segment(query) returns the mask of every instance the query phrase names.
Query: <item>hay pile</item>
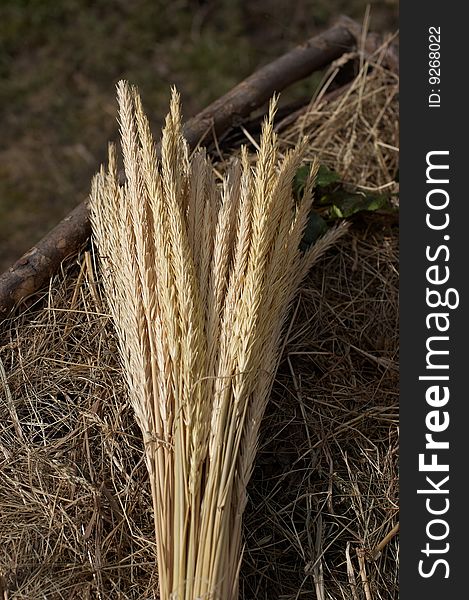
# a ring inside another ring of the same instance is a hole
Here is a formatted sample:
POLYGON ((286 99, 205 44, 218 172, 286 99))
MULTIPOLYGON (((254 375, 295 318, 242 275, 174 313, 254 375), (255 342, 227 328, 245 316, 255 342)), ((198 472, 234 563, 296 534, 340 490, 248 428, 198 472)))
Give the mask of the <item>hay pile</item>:
MULTIPOLYGON (((349 234, 315 266, 302 288, 290 320, 284 353, 262 429, 261 446, 248 490, 249 500, 244 524, 245 552, 241 570, 240 597, 246 599, 346 598, 351 600, 390 599, 397 597, 398 546, 396 536, 377 553, 381 543, 397 524, 398 313, 397 228, 388 220, 373 214, 357 218, 349 234)), ((155 585, 152 503, 140 432, 134 420, 118 363, 116 343, 102 299, 93 250, 90 246, 63 268, 31 308, 2 324, 0 380, 0 597, 11 599, 61 598, 150 599, 155 585)), ((364 79, 365 65, 349 91, 348 99, 321 104, 320 98, 281 134, 287 148, 301 133, 313 133, 311 152, 355 185, 394 192, 397 157, 397 78, 381 66, 377 55, 372 74, 364 79)), ((223 160, 215 168, 223 170, 223 160)))

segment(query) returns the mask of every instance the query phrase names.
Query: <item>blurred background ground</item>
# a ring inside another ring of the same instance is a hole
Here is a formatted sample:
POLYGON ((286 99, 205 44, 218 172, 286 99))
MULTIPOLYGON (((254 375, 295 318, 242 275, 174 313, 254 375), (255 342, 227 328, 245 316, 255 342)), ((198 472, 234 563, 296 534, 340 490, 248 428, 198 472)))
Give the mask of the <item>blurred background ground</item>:
MULTIPOLYGON (((10 265, 87 195, 91 177, 104 157, 108 140, 116 138, 115 82, 124 77, 139 86, 154 129, 158 129, 167 109, 170 85, 175 83, 182 94, 185 117, 192 116, 257 68, 328 26, 338 14, 344 14, 361 21, 368 3, 371 7, 371 30, 394 31, 397 26, 397 0, 258 0, 254 2, 239 0, 96 0, 2 0, 0 11, 0 273, 10 265)), ((301 84, 293 93, 302 96, 311 94, 318 80, 317 76, 301 84)))

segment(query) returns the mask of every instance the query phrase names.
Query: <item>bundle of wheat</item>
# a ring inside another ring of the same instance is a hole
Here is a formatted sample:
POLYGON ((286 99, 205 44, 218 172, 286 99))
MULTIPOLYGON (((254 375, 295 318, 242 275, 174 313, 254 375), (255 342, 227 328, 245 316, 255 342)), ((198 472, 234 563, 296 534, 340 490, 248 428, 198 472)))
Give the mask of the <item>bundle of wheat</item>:
POLYGON ((241 521, 246 502, 246 489, 255 456, 259 428, 278 362, 282 327, 296 289, 315 260, 345 231, 344 225, 329 232, 304 254, 298 249, 310 211, 317 164, 313 164, 303 197, 297 202, 292 193, 292 180, 305 155, 306 140, 302 141, 280 161, 272 122, 277 102, 271 103, 254 169, 243 149, 241 160, 234 163, 219 187, 204 151, 199 149, 191 159, 182 132, 178 93, 173 91, 170 110, 163 132, 160 160, 136 89, 121 81, 118 86, 122 148, 127 183, 119 186, 114 148, 110 146, 108 170, 102 168, 92 182, 91 209, 93 230, 102 263, 104 288, 119 341, 121 359, 136 417, 142 432, 153 500, 160 595, 161 599, 237 598, 241 550, 241 521))

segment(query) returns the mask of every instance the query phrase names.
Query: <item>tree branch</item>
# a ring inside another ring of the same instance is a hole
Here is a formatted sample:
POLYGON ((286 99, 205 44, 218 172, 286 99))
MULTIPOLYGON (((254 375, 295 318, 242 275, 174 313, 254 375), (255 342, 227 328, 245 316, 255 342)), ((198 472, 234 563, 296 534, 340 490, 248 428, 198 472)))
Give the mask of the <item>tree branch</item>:
MULTIPOLYGON (((213 136, 219 136, 248 116, 254 110, 262 106, 275 92, 279 92, 293 83, 326 66, 331 62, 355 47, 357 40, 356 36, 357 24, 346 17, 341 17, 335 26, 314 37, 258 70, 186 123, 184 133, 189 144, 193 148, 203 141, 207 145, 213 136)), ((4 315, 26 298, 38 291, 59 268, 63 260, 77 253, 90 236, 88 200, 85 200, 0 277, 0 316, 4 315)))

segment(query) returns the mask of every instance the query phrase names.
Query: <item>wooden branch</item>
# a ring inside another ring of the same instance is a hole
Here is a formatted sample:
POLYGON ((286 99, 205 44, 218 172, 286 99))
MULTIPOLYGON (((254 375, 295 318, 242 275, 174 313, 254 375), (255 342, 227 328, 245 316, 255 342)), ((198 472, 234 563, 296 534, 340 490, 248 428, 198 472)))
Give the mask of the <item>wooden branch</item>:
MULTIPOLYGON (((332 61, 354 48, 357 42, 356 34, 357 24, 346 17, 340 17, 335 26, 316 36, 260 69, 210 105, 196 116, 188 121, 184 128, 184 133, 192 149, 203 140, 206 145, 214 135, 219 136, 246 117, 254 110, 262 106, 275 92, 279 92, 293 83, 326 66, 332 61)), ((10 269, 0 276, 0 316, 5 315, 27 297, 36 292, 57 272, 63 260, 77 253, 90 235, 88 200, 85 200, 40 241, 17 261, 10 269)))
POLYGON ((354 47, 357 41, 356 35, 357 25, 354 21, 342 16, 334 27, 311 39, 260 69, 210 105, 186 124, 185 135, 190 145, 194 146, 202 140, 206 143, 206 136, 220 135, 232 126, 239 124, 242 119, 261 106, 271 97, 274 92, 279 92, 295 82, 304 78, 313 72, 321 69, 354 47))
POLYGON ((9 269, 0 278, 0 316, 5 314, 13 307, 32 294, 36 292, 47 282, 49 278, 57 272, 63 260, 77 253, 80 248, 90 236, 91 230, 89 219, 88 199, 78 206, 41 240, 27 252, 9 269))

